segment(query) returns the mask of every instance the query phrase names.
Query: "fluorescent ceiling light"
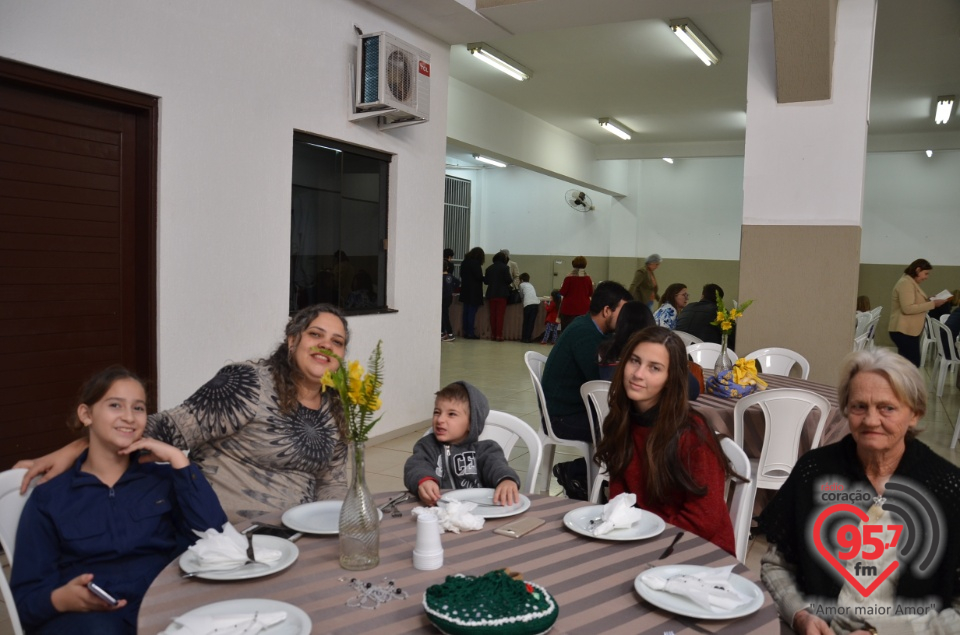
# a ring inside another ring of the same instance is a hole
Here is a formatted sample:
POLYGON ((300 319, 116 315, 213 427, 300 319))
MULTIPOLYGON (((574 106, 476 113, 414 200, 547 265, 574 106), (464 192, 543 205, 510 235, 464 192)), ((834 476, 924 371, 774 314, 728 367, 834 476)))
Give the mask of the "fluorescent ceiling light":
POLYGON ((671 158, 667 157, 663 157, 663 161, 667 162, 669 164, 673 164, 674 162, 675 161, 671 158))
POLYGON ((928 149, 925 153, 928 158, 932 158, 933 154, 933 151, 928 149))
POLYGON ((607 117, 598 120, 601 127, 624 140, 630 140, 632 131, 627 127, 614 119, 607 117))
POLYGON ((478 154, 474 154, 473 157, 477 160, 488 164, 496 167, 503 168, 507 167, 507 164, 501 161, 486 157, 478 154))
POLYGON ((939 96, 936 110, 935 119, 935 124, 946 124, 948 121, 952 113, 955 100, 955 96, 939 96))
POLYGON ((532 75, 531 71, 483 42, 467 44, 468 51, 474 56, 500 71, 520 81, 528 80, 532 75))
POLYGON ((683 18, 669 21, 670 27, 678 38, 708 66, 715 65, 719 63, 721 57, 720 53, 704 34, 687 18, 683 18))

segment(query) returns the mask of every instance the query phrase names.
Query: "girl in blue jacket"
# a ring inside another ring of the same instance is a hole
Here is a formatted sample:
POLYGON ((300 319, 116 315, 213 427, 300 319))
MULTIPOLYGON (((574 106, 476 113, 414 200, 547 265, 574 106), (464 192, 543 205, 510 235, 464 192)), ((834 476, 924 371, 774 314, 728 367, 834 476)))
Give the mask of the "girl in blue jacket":
POLYGON ((89 449, 79 457, 73 468, 35 489, 25 506, 18 528, 11 584, 21 621, 27 634, 135 634, 138 609, 148 587, 157 574, 197 538, 191 530, 219 528, 227 521, 217 497, 197 467, 177 448, 143 436, 147 415, 146 397, 143 383, 127 370, 116 365, 95 375, 84 385, 71 426, 89 435, 89 449), (86 585, 93 582, 120 601, 114 607, 96 596, 86 585), (142 454, 167 465, 136 460, 142 454))

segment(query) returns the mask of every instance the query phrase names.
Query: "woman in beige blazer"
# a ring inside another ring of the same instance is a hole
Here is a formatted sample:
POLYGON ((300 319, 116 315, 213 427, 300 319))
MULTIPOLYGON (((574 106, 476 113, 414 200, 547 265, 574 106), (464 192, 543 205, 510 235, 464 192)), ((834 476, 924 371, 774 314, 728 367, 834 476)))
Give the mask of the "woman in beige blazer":
POLYGON ((892 307, 889 325, 889 331, 891 339, 897 347, 898 353, 919 367, 921 357, 920 344, 925 318, 928 311, 943 304, 946 300, 930 300, 918 284, 928 279, 932 266, 926 259, 917 259, 908 266, 894 288, 892 295, 892 307))

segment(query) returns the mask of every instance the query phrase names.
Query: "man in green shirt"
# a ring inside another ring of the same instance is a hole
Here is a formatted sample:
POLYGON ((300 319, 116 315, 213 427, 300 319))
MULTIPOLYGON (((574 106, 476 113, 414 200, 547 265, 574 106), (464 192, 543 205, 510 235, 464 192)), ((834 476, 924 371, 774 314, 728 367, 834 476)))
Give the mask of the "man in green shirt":
POLYGON ((553 431, 558 437, 592 442, 588 415, 580 395, 580 386, 587 381, 599 379, 597 351, 600 342, 614 331, 620 309, 624 303, 633 299, 627 289, 620 284, 612 281, 599 283, 591 299, 589 314, 578 317, 561 332, 560 338, 547 359, 541 381, 553 431))

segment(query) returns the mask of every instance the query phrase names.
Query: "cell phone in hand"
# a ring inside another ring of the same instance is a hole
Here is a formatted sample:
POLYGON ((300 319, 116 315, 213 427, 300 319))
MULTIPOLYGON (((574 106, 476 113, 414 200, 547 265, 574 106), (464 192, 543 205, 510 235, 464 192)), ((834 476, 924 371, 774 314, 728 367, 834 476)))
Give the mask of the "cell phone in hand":
POLYGON ((242 534, 268 535, 283 538, 294 542, 303 536, 301 532, 284 527, 257 522, 253 522, 251 526, 241 532, 242 534))
POLYGON ((93 582, 89 582, 87 585, 88 590, 99 598, 105 601, 110 605, 115 607, 119 604, 118 600, 93 582))

